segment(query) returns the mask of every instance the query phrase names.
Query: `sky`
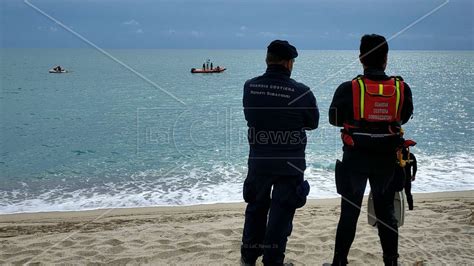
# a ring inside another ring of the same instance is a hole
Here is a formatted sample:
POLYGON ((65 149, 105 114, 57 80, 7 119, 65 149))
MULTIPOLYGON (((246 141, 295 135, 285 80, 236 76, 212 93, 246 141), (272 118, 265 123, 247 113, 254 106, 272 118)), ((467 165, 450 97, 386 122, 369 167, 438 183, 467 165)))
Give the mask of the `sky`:
MULTIPOLYGON (((389 42, 391 49, 415 50, 474 50, 474 0, 451 0, 431 15, 421 18, 447 0, 319 0, 193 0, 28 0, 34 5, 102 48, 110 48, 231 49, 264 49, 272 39, 287 39, 300 49, 358 49, 360 38, 364 33, 378 33, 390 38, 395 35, 389 42), (396 34, 411 24, 414 24, 399 34, 396 34)), ((0 0, 0 47, 57 48, 76 48, 88 47, 84 42, 28 5, 22 0, 0 0)))

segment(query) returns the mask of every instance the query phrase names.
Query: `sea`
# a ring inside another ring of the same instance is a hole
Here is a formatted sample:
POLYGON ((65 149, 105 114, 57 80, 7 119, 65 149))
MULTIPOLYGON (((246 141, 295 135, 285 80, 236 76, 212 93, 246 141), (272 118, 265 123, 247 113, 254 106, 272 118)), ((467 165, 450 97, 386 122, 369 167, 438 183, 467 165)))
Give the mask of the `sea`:
MULTIPOLYGON (((242 88, 245 81, 265 71, 265 50, 97 50, 92 49, 0 49, 1 94, 0 103, 0 214, 51 211, 74 211, 104 208, 189 205, 228 202, 242 202, 242 185, 246 176, 248 147, 242 105, 242 88), (219 74, 190 74, 190 68, 200 68, 207 59, 228 70, 219 74), (49 74, 48 70, 59 64, 70 72, 63 74, 49 74)), ((405 126, 406 138, 415 140, 417 144, 412 150, 418 160, 418 171, 412 192, 474 190, 474 149, 472 144, 474 104, 474 51, 389 51, 387 74, 402 76, 412 89, 415 108, 413 117, 405 126)), ((337 198, 334 179, 335 161, 342 157, 339 129, 329 124, 327 113, 334 91, 340 83, 351 79, 362 72, 357 51, 302 50, 295 63, 292 77, 308 85, 316 96, 321 114, 319 129, 310 132, 306 153, 307 163, 305 177, 311 185, 310 198, 337 198)))

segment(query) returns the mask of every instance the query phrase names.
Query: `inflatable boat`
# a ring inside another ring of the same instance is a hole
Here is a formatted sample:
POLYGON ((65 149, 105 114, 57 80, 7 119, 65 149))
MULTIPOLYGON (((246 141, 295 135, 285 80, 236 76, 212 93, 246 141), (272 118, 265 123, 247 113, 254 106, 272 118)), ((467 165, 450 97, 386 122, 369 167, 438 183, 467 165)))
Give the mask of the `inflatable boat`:
POLYGON ((59 71, 52 69, 51 70, 50 68, 49 73, 68 73, 68 71, 63 69, 64 70, 59 71))
POLYGON ((199 69, 193 68, 191 69, 191 73, 220 73, 226 70, 226 68, 224 67, 215 67, 217 68, 209 69, 199 69))

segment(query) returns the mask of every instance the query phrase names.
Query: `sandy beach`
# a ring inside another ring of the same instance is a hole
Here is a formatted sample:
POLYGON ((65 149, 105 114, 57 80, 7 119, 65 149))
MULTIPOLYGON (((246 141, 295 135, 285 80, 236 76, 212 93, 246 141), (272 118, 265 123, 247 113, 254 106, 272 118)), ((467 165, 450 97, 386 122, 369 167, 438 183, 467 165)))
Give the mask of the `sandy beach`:
MULTIPOLYGON (((0 264, 19 264, 28 263, 51 264, 55 263, 100 264, 191 264, 236 265, 239 261, 239 245, 242 231, 245 205, 241 203, 234 204, 218 204, 181 207, 164 207, 96 210, 88 211, 0 215, 0 264)), ((406 213, 405 224, 400 230, 400 260, 403 265, 428 264, 472 265, 474 261, 474 191, 415 194, 415 210, 406 213)), ((334 239, 339 211, 339 199, 310 200, 307 205, 297 212, 294 222, 294 230, 287 247, 287 261, 297 264, 318 265, 331 260, 334 244, 334 239)), ((365 198, 356 237, 349 256, 349 263, 354 264, 381 264, 381 250, 376 229, 367 224, 366 203, 365 198)))

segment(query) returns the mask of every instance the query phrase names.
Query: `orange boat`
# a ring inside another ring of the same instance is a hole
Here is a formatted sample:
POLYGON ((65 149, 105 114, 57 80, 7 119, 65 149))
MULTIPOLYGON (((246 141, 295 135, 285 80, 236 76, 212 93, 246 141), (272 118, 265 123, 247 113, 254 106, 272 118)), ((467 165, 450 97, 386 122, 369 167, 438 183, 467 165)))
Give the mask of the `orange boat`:
POLYGON ((191 69, 191 73, 220 73, 226 70, 226 68, 224 67, 219 67, 218 65, 218 67, 210 69, 199 69, 193 68, 191 69))

